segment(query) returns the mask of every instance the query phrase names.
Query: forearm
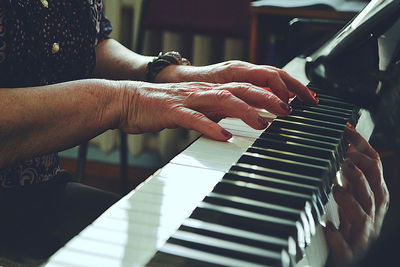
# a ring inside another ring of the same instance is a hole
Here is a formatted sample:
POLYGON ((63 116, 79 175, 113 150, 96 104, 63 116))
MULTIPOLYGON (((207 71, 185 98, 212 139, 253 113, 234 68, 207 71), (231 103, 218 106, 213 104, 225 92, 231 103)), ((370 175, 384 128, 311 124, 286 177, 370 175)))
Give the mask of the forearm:
POLYGON ((94 77, 116 80, 130 80, 145 81, 146 65, 154 58, 137 54, 125 47, 118 42, 112 39, 106 39, 99 44, 96 50, 97 64, 94 73, 94 77))
POLYGON ((99 134, 117 125, 120 108, 120 91, 117 83, 103 80, 82 80, 47 86, 28 88, 0 89, 0 168, 18 161, 31 158, 37 155, 59 151, 74 146, 99 134))

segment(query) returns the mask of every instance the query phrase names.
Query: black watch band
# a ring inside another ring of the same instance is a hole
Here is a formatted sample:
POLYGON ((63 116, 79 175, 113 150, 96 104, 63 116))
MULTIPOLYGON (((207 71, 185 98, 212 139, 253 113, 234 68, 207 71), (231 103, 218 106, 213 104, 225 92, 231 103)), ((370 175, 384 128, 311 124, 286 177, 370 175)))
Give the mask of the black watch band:
POLYGON ((189 61, 185 58, 182 57, 179 53, 174 51, 170 51, 163 54, 162 52, 155 58, 150 62, 147 64, 146 73, 146 81, 150 82, 154 82, 156 76, 166 67, 173 64, 176 65, 191 65, 189 61))

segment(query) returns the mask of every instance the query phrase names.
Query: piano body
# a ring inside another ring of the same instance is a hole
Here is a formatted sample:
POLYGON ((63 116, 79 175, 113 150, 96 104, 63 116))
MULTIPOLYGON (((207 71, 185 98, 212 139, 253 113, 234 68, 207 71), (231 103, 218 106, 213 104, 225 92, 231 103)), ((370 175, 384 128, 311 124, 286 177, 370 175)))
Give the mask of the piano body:
MULTIPOLYGON (((305 106, 296 99, 292 102, 293 112, 289 117, 275 118, 267 130, 255 130, 236 119, 223 119, 220 124, 235 135, 229 142, 217 142, 202 136, 143 183, 115 204, 50 258, 45 266, 207 266, 211 265, 232 266, 323 266, 328 256, 328 250, 322 226, 328 219, 338 226, 339 222, 336 205, 330 192, 346 152, 347 144, 343 136, 347 121, 352 123, 368 139, 375 125, 370 112, 341 97, 340 91, 329 90, 313 87, 321 103, 312 107, 305 106)), ((320 75, 321 59, 314 54, 310 59, 296 58, 283 69, 305 84, 310 83, 305 72, 306 60, 310 61, 307 67, 309 77, 313 78, 320 75)), ((399 1, 377 1, 369 3, 363 19, 379 16, 379 9, 386 11, 385 5, 392 5, 389 10, 400 9, 399 1)), ((329 80, 325 83, 317 78, 318 83, 334 87, 329 80)), ((343 32, 334 38, 334 42, 349 30, 345 28, 343 32)), ((370 101, 357 103, 368 108, 370 101)), ((344 85, 353 90, 351 83, 344 85)))

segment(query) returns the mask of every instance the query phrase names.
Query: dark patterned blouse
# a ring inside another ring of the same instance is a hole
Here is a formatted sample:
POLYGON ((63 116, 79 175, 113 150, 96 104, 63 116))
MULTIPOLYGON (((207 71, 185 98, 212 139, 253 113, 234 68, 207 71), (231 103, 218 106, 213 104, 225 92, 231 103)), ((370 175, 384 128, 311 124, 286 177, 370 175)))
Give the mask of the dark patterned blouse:
MULTIPOLYGON (((95 48, 100 41, 108 36, 111 31, 111 23, 104 17, 102 0, 0 0, 0 88, 10 88, 36 86, 40 86, 80 79, 89 78, 93 72, 96 62, 95 48)), ((27 161, 18 163, 10 167, 0 169, 0 188, 8 188, 44 182, 54 178, 60 171, 57 153, 48 155, 43 155, 27 161)))

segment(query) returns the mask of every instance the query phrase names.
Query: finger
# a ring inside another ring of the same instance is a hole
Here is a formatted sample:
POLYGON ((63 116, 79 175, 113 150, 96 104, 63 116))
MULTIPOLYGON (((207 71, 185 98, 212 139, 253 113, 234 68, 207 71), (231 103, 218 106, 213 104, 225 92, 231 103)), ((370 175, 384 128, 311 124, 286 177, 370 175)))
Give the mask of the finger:
POLYGON ((278 70, 268 70, 268 74, 266 76, 266 80, 267 84, 273 93, 280 98, 283 102, 288 103, 289 99, 289 90, 287 86, 283 80, 278 70))
POLYGON ((339 216, 340 220, 340 232, 346 240, 350 240, 350 236, 351 232, 350 233, 351 228, 351 224, 350 223, 344 214, 344 212, 342 208, 340 207, 338 207, 339 216))
POLYGON ((346 127, 345 133, 345 137, 348 142, 358 151, 361 153, 365 154, 370 158, 379 160, 380 159, 379 155, 372 147, 368 142, 368 141, 363 138, 354 128, 349 122, 346 127))
POLYGON ((349 245, 346 241, 342 235, 335 227, 331 222, 328 222, 326 227, 325 228, 325 234, 327 241, 329 247, 332 254, 333 254, 331 258, 334 262, 333 261, 333 266, 345 266, 352 261, 353 256, 352 255, 352 251, 349 245))
POLYGON ((274 114, 282 116, 285 116, 291 113, 292 109, 289 105, 281 100, 281 99, 271 92, 260 87, 247 83, 230 83, 219 86, 218 89, 223 89, 227 90, 237 97, 241 99, 247 103, 255 107, 265 109, 274 114))
POLYGON ((183 107, 176 110, 174 116, 175 124, 184 128, 194 130, 199 132, 215 140, 220 141, 226 141, 233 137, 231 133, 230 133, 219 125, 209 119, 203 114, 199 112, 192 110, 188 108, 183 107))
POLYGON ((286 72, 282 70, 278 70, 280 76, 286 85, 289 91, 293 92, 302 102, 309 104, 315 104, 319 103, 315 96, 316 94, 310 90, 299 81, 298 80, 294 78, 286 72))
POLYGON ((389 198, 389 192, 383 176, 383 172, 382 167, 380 160, 373 159, 359 152, 356 152, 348 154, 349 157, 359 169, 363 172, 368 183, 374 195, 375 207, 375 213, 376 225, 380 226, 382 222, 388 208, 389 198))
POLYGON ((348 156, 352 161, 364 174, 366 178, 373 193, 375 194, 376 204, 380 205, 383 200, 384 196, 384 192, 387 188, 386 184, 383 177, 383 172, 380 161, 373 159, 359 152, 348 153, 348 156))
POLYGON ((368 218, 367 214, 364 211, 356 199, 349 193, 339 186, 334 186, 333 191, 334 198, 337 203, 339 207, 341 207, 343 211, 343 215, 348 221, 352 226, 356 225, 357 229, 361 230, 365 222, 368 218))
POLYGON ((374 194, 369 185, 369 184, 364 175, 354 164, 348 157, 344 162, 342 166, 342 175, 347 181, 350 185, 352 189, 352 193, 354 197, 360 204, 366 214, 373 218, 375 217, 375 203, 374 194))
POLYGON ((233 117, 238 118, 242 120, 247 124, 252 127, 256 129, 263 129, 268 126, 268 122, 264 119, 260 117, 256 109, 252 107, 240 99, 229 92, 225 90, 211 90, 206 92, 196 93, 192 94, 186 101, 186 106, 192 109, 200 112, 204 114, 208 117, 233 117))

